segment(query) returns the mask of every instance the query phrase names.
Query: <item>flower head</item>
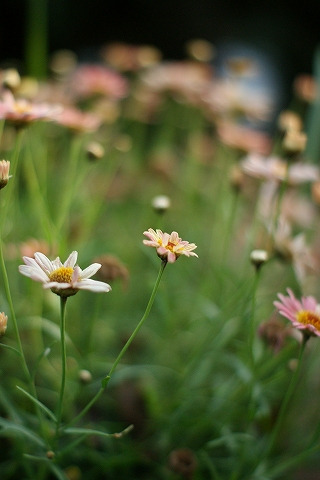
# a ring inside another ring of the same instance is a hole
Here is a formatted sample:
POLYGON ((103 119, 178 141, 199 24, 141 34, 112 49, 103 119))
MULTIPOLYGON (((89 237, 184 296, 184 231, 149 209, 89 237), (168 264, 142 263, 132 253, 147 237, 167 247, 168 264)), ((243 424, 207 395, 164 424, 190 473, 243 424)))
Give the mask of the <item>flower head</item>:
POLYGON ((192 251, 197 248, 197 246, 186 241, 182 241, 177 232, 173 231, 170 235, 168 233, 164 233, 158 229, 155 231, 151 228, 146 231, 143 234, 147 236, 150 240, 143 240, 144 244, 151 247, 156 247, 158 255, 161 259, 170 263, 174 263, 180 255, 191 256, 199 256, 192 251))
POLYGON ((281 315, 287 318, 292 322, 293 326, 300 330, 303 330, 307 336, 320 336, 320 305, 318 305, 316 300, 313 296, 302 297, 300 301, 295 297, 291 289, 287 288, 289 296, 285 296, 280 293, 278 295, 279 301, 275 301, 274 305, 278 310, 281 315))
POLYGON ((9 179, 11 176, 9 175, 10 165, 10 161, 2 160, 0 162, 0 189, 4 188, 7 184, 9 179))
POLYGON ((45 289, 50 289, 59 296, 66 297, 73 295, 80 290, 88 290, 96 292, 109 292, 112 288, 106 283, 90 279, 100 268, 102 264, 94 263, 82 271, 80 267, 76 265, 78 252, 73 251, 63 265, 58 256, 54 261, 50 261, 44 254, 37 252, 34 254, 34 258, 28 257, 23 257, 25 264, 19 266, 20 273, 38 282, 42 282, 45 289))

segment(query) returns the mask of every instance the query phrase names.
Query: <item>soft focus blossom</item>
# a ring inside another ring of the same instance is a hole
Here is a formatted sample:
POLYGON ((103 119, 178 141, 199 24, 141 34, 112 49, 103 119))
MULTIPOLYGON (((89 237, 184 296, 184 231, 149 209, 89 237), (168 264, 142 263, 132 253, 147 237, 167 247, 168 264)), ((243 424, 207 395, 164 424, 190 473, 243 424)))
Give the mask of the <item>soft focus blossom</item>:
POLYGON ((101 95, 117 99, 127 96, 128 88, 127 80, 118 73, 107 67, 96 64, 84 64, 74 70, 70 78, 69 88, 72 95, 81 98, 87 98, 96 95, 101 95))
POLYGON ((157 253, 160 258, 170 263, 174 263, 180 255, 191 256, 199 256, 192 251, 197 248, 197 246, 186 241, 182 241, 177 232, 173 231, 170 235, 168 233, 164 233, 158 229, 155 231, 151 228, 146 231, 143 234, 149 238, 149 240, 143 240, 143 243, 148 246, 157 248, 157 253))
POLYGON ((269 154, 271 149, 271 139, 269 135, 261 131, 235 123, 231 121, 222 121, 218 123, 217 133, 220 139, 225 145, 235 148, 244 152, 255 152, 256 154, 265 155, 269 154))
POLYGON ((278 127, 280 131, 284 132, 289 131, 293 131, 298 132, 302 130, 303 125, 302 120, 300 116, 294 112, 290 110, 285 110, 280 113, 280 114, 278 118, 278 127))
POLYGON ((235 121, 240 118, 245 118, 248 120, 262 122, 270 120, 274 107, 273 103, 270 97, 246 86, 243 83, 225 79, 221 80, 212 80, 203 95, 202 100, 208 111, 219 118, 223 118, 227 121, 235 121))
POLYGON ((313 182, 319 180, 320 176, 319 168, 317 166, 305 163, 298 162, 288 165, 288 163, 275 156, 265 157, 256 153, 251 153, 244 158, 241 162, 241 169, 247 174, 253 177, 267 180, 282 181, 286 181, 291 185, 297 185, 306 182, 313 182))
POLYGON ((142 68, 148 67, 157 63, 161 60, 162 55, 160 51, 153 46, 145 45, 139 45, 139 46, 128 44, 121 42, 114 42, 103 47, 100 52, 105 62, 117 70, 125 72, 136 71, 142 68))
POLYGON ((0 315, 0 336, 4 335, 6 331, 7 327, 7 322, 8 318, 7 315, 4 314, 4 312, 1 312, 0 315))
POLYGON ((312 76, 308 74, 301 74, 296 77, 294 84, 294 90, 297 96, 307 102, 313 102, 317 98, 318 92, 318 88, 316 79, 312 76))
POLYGON ((0 162, 0 189, 4 188, 7 184, 10 177, 11 178, 10 174, 9 176, 10 165, 10 161, 2 160, 0 162))
POLYGON ((141 77, 143 82, 150 90, 158 92, 169 92, 178 94, 192 103, 199 103, 202 96, 208 87, 208 85, 212 75, 211 67, 207 64, 203 64, 193 61, 178 62, 164 62, 153 67, 147 70, 141 77))
POLYGON ((279 301, 275 301, 274 305, 282 316, 288 318, 297 329, 301 330, 308 336, 320 336, 320 305, 318 305, 316 299, 312 296, 302 297, 300 302, 294 295, 291 289, 287 288, 287 292, 289 296, 285 296, 280 293, 278 295, 279 301))
POLYGON ((80 290, 89 290, 95 292, 108 292, 112 289, 109 284, 90 279, 100 268, 102 264, 94 263, 82 271, 80 267, 76 265, 78 253, 74 250, 63 264, 58 256, 54 261, 50 261, 44 254, 37 252, 34 254, 34 258, 28 257, 23 257, 25 264, 19 266, 20 273, 34 280, 43 283, 44 289, 50 289, 59 296, 66 297, 73 295, 80 290))
POLYGON ((52 105, 45 103, 34 103, 22 98, 16 100, 11 91, 7 90, 3 92, 0 102, 0 119, 8 120, 18 126, 23 126, 35 121, 42 120, 53 120, 60 111, 62 107, 59 105, 52 105))
POLYGON ((291 263, 297 279, 301 285, 308 273, 313 272, 317 269, 317 262, 309 247, 306 242, 306 238, 303 232, 298 234, 293 237, 291 234, 291 226, 280 216, 276 230, 273 237, 274 246, 273 247, 276 254, 283 260, 291 263))
POLYGON ((95 131, 100 127, 101 123, 101 118, 93 113, 83 111, 74 107, 66 107, 56 116, 55 121, 59 124, 76 132, 81 133, 91 133, 95 131))

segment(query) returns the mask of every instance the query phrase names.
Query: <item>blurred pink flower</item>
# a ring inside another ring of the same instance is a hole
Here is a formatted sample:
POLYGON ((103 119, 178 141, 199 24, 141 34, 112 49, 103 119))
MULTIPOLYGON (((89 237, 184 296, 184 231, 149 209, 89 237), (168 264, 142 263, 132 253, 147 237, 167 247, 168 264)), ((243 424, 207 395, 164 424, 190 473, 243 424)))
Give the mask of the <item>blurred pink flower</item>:
POLYGON ((177 232, 173 231, 170 236, 168 233, 164 233, 158 229, 155 231, 151 228, 146 231, 143 234, 149 238, 149 240, 143 240, 143 243, 148 246, 157 248, 157 253, 160 258, 170 263, 174 263, 180 255, 191 256, 199 256, 192 251, 198 247, 195 244, 184 241, 179 237, 177 232))
POLYGON ((223 121, 218 124, 217 131, 221 142, 233 148, 236 148, 244 152, 254 152, 254 154, 266 155, 270 153, 271 147, 271 138, 266 133, 247 127, 242 126, 236 123, 229 121, 223 121))
POLYGON ((282 316, 286 317, 291 321, 293 326, 302 331, 309 336, 320 336, 320 305, 318 305, 316 299, 312 296, 302 297, 300 301, 295 297, 291 289, 287 288, 289 296, 285 296, 280 293, 278 295, 279 301, 275 301, 274 305, 282 316))
POLYGON ((128 83, 126 79, 118 73, 107 67, 96 64, 84 64, 73 71, 69 81, 69 86, 71 93, 77 97, 83 98, 87 98, 98 94, 116 99, 124 98, 128 92, 128 83))
POLYGON ((92 113, 83 111, 74 107, 64 107, 62 111, 55 118, 55 122, 77 132, 90 133, 96 131, 100 126, 102 122, 101 117, 92 113))
POLYGON ((44 120, 54 120, 57 115, 61 112, 62 107, 59 105, 52 105, 45 103, 39 103, 39 104, 31 102, 23 98, 17 100, 10 91, 7 90, 2 93, 2 100, 0 100, 0 119, 8 120, 19 126, 23 126, 35 121, 44 120))
POLYGON ((25 264, 19 266, 20 273, 36 281, 43 283, 43 288, 50 289, 59 296, 66 297, 76 294, 80 290, 87 290, 95 292, 109 292, 112 288, 106 283, 90 279, 102 266, 98 263, 94 263, 82 271, 80 267, 76 265, 78 253, 74 250, 63 264, 58 256, 54 261, 50 261, 44 254, 37 252, 34 254, 34 258, 28 257, 23 257, 25 264))

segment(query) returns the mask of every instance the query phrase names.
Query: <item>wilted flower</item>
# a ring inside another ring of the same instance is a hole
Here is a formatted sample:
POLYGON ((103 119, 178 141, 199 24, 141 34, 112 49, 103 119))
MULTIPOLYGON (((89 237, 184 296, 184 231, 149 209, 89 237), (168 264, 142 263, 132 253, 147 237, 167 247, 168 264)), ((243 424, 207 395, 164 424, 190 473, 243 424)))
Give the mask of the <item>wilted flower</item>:
POLYGON ((144 244, 151 247, 156 247, 158 255, 161 259, 170 263, 174 263, 180 255, 191 256, 199 256, 192 251, 198 247, 194 243, 191 244, 187 241, 182 241, 177 232, 173 231, 170 235, 168 233, 164 233, 158 229, 155 231, 151 228, 146 231, 143 234, 147 236, 150 240, 143 240, 144 244))
POLYGON ((7 322, 8 318, 7 315, 4 314, 4 312, 1 312, 0 315, 0 336, 5 334, 7 327, 7 322))
POLYGON ((279 301, 275 301, 274 305, 282 316, 288 318, 297 329, 301 330, 308 336, 320 336, 320 305, 318 305, 316 299, 312 296, 302 297, 300 301, 295 297, 291 289, 287 288, 289 296, 285 296, 280 293, 278 295, 279 301))
POLYGON ((20 273, 38 282, 42 282, 45 289, 50 289, 59 296, 66 297, 76 294, 80 290, 89 290, 95 292, 108 292, 112 289, 109 284, 90 279, 100 268, 102 264, 94 263, 82 271, 80 267, 76 264, 78 253, 74 250, 63 265, 58 256, 54 261, 50 261, 44 254, 37 252, 34 254, 34 258, 28 257, 23 257, 25 264, 19 266, 20 273))
POLYGON ((111 283, 118 279, 121 280, 124 288, 127 286, 129 278, 129 272, 125 265, 118 260, 115 256, 111 255, 101 255, 94 260, 101 264, 101 268, 98 273, 98 279, 111 283))
POLYGON ((197 460, 195 455, 191 449, 185 448, 181 448, 171 452, 169 458, 169 468, 173 471, 179 474, 187 480, 191 480, 194 474, 197 467, 197 460))
POLYGON ((2 160, 0 162, 0 189, 4 188, 7 184, 9 179, 11 176, 9 175, 10 165, 10 161, 2 160))
POLYGON ((272 317, 260 325, 258 329, 258 335, 276 354, 280 351, 284 345, 285 341, 288 336, 293 336, 292 333, 294 331, 291 327, 289 328, 283 324, 284 323, 277 318, 272 317))

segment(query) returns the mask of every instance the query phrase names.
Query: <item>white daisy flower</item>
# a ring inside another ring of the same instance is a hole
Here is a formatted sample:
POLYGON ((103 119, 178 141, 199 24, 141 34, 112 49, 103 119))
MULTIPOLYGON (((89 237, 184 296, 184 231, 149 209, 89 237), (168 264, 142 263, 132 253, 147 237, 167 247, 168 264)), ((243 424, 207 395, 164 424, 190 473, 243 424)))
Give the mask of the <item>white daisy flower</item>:
POLYGON ((108 292, 112 289, 109 284, 103 282, 90 279, 101 267, 101 264, 95 263, 83 270, 76 264, 78 255, 78 251, 73 251, 63 264, 58 256, 54 261, 50 261, 44 254, 37 252, 34 254, 34 258, 24 256, 23 259, 26 265, 20 265, 19 268, 20 273, 36 281, 43 283, 43 287, 62 297, 67 297, 75 294, 80 290, 89 290, 95 292, 108 292))

